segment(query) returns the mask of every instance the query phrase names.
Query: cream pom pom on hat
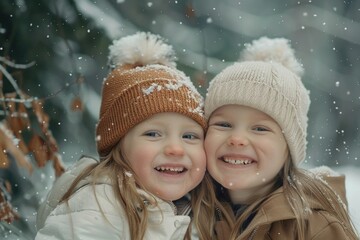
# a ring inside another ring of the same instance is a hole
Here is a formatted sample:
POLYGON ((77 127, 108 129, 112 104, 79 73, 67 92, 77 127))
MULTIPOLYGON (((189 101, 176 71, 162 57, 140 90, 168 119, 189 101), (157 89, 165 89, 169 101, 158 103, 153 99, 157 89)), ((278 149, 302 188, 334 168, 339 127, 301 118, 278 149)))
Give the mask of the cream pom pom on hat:
POLYGON ((155 114, 166 112, 173 112, 182 114, 194 120, 205 129, 206 123, 203 112, 203 99, 189 78, 181 71, 176 68, 175 58, 175 54, 171 45, 166 44, 164 39, 158 35, 143 32, 139 32, 113 41, 112 45, 109 46, 109 63, 112 68, 112 70, 103 82, 99 121, 96 127, 96 134, 97 148, 99 155, 103 157, 107 155, 111 150, 131 128, 155 114))
POLYGON ((294 51, 290 46, 289 40, 282 38, 277 38, 271 39, 266 37, 262 37, 251 44, 246 44, 239 61, 223 70, 210 82, 205 99, 205 117, 208 119, 215 110, 223 105, 236 104, 243 105, 257 109, 271 116, 279 125, 283 132, 289 148, 292 161, 296 166, 304 160, 306 155, 308 114, 310 103, 309 91, 305 88, 301 80, 301 76, 303 72, 302 66, 295 58, 294 51))

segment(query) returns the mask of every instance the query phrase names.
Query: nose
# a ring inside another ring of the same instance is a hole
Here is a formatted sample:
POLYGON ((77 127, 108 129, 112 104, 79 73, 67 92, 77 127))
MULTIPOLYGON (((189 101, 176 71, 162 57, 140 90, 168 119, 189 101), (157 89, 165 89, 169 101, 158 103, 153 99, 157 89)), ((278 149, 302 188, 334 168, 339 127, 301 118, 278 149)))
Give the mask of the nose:
POLYGON ((166 156, 183 156, 184 154, 184 149, 180 141, 174 140, 169 140, 169 141, 165 147, 164 151, 166 156))
POLYGON ((231 135, 228 139, 227 143, 228 143, 229 146, 238 147, 247 146, 249 143, 249 141, 247 137, 245 136, 235 135, 231 135))

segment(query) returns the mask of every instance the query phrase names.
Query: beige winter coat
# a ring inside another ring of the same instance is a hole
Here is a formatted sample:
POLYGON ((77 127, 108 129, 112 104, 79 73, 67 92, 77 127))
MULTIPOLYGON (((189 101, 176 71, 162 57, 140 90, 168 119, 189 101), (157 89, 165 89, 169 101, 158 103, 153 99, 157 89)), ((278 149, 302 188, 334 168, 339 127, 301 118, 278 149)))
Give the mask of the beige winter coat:
MULTIPOLYGON (((263 203, 259 210, 246 229, 240 236, 240 240, 268 240, 272 239, 281 240, 285 240, 294 239, 294 227, 296 223, 294 214, 285 197, 283 192, 283 188, 279 188, 263 203)), ((308 217, 309 227, 308 231, 311 240, 340 240, 351 239, 346 233, 343 226, 338 219, 331 215, 319 203, 314 200, 311 203, 312 214, 308 217)), ((345 176, 333 176, 329 177, 324 177, 324 179, 337 193, 345 204, 347 204, 345 190, 345 176)), ((218 221, 216 228, 218 239, 229 239, 229 229, 223 221, 218 221)))

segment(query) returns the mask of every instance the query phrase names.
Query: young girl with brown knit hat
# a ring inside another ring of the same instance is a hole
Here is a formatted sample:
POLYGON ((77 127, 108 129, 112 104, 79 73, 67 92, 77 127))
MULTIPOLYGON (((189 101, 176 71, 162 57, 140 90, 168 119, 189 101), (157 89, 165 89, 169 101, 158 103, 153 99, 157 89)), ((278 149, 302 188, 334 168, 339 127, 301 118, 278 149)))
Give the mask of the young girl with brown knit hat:
POLYGON ((208 215, 199 212, 199 204, 209 198, 201 199, 196 196, 206 190, 204 182, 196 188, 201 181, 206 170, 206 160, 203 144, 206 122, 203 115, 203 100, 189 79, 180 71, 175 68, 173 49, 158 36, 147 33, 139 33, 114 41, 110 49, 109 61, 114 67, 103 83, 100 117, 96 129, 97 149, 100 156, 99 162, 89 158, 83 158, 71 169, 58 179, 38 213, 37 224, 38 231, 36 239, 164 239, 189 239, 193 233, 202 239, 210 239, 209 234, 208 215))
MULTIPOLYGON (((217 182, 219 199, 231 207, 229 213, 223 211, 222 215, 235 218, 234 223, 228 230, 217 227, 219 239, 303 239, 358 239, 347 210, 344 183, 344 176, 336 176, 328 167, 322 167, 309 171, 299 168, 299 164, 305 159, 308 112, 310 101, 309 94, 300 79, 302 67, 295 58, 287 39, 271 39, 264 37, 247 46, 242 56, 242 61, 226 68, 210 82, 205 101, 205 115, 208 119, 208 128, 205 140, 205 149, 207 156, 207 168, 211 176, 217 182)), ((221 226, 221 218, 215 213, 218 217, 221 226)))

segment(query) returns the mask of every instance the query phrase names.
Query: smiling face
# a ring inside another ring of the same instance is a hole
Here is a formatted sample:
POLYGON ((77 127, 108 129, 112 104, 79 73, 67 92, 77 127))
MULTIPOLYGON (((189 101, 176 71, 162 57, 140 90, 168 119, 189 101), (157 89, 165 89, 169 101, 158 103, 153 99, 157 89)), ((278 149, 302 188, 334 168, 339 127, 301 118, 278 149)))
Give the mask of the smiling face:
POLYGON ((277 175, 282 168, 289 155, 286 141, 278 124, 268 115, 258 110, 240 105, 225 105, 214 111, 209 120, 209 126, 205 141, 205 149, 207 156, 207 168, 212 177, 224 187, 229 189, 229 194, 233 204, 249 203, 254 199, 267 193, 272 187, 277 175))
POLYGON ((198 185, 202 179, 206 170, 206 158, 203 144, 204 138, 204 133, 202 127, 193 120, 178 113, 159 113, 133 127, 125 136, 122 140, 121 145, 121 150, 124 156, 129 162, 134 172, 145 189, 163 200, 177 200, 183 196, 198 185))

